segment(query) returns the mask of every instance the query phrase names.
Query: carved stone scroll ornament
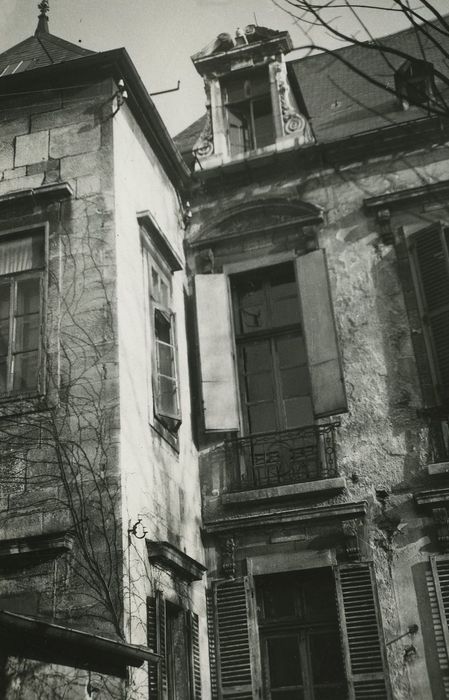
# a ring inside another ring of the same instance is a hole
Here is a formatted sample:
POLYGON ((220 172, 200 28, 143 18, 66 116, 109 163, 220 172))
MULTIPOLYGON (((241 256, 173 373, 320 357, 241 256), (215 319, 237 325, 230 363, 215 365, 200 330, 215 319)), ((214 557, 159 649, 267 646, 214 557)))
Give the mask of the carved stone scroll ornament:
POLYGON ((360 529, 364 526, 357 520, 349 520, 342 523, 342 527, 344 538, 344 545, 347 557, 351 561, 355 561, 359 560, 361 556, 360 545, 360 529))
POLYGON ((298 136, 300 144, 308 144, 314 141, 310 127, 305 117, 299 113, 292 99, 291 92, 287 76, 287 70, 284 62, 278 61, 275 65, 275 71, 277 88, 279 96, 285 135, 289 135, 293 134, 298 136))
POLYGON ((236 542, 234 536, 228 536, 230 537, 223 538, 221 542, 222 571, 225 576, 230 578, 234 578, 236 573, 236 563, 235 558, 236 542))
POLYGON ((200 135, 194 145, 193 150, 193 154, 198 157, 203 158, 207 157, 213 154, 214 150, 213 136, 211 114, 209 107, 206 114, 206 120, 200 135))

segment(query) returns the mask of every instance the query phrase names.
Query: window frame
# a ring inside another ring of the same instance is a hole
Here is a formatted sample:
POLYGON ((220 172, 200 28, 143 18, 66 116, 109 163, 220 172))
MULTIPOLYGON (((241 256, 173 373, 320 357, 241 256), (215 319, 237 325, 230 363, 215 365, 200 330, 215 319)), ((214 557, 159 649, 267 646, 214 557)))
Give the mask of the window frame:
POLYGON ((173 275, 175 271, 158 249, 151 237, 147 227, 141 224, 140 229, 144 273, 145 309, 147 332, 148 353, 150 360, 147 364, 148 378, 150 423, 154 429, 176 449, 178 448, 178 432, 182 422, 177 339, 176 326, 176 315, 173 310, 173 275), (159 389, 160 385, 159 358, 158 348, 161 341, 157 338, 156 323, 157 314, 169 323, 171 357, 173 368, 173 379, 176 389, 176 395, 175 399, 177 410, 170 415, 162 412, 158 403, 160 394, 159 389), (167 304, 163 303, 153 292, 153 272, 166 283, 167 291, 167 304))
POLYGON ((47 327, 48 289, 49 250, 49 222, 42 222, 0 231, 0 250, 3 243, 7 240, 41 232, 43 241, 43 266, 0 276, 0 284, 8 279, 8 285, 14 289, 14 294, 10 296, 9 326, 10 334, 8 342, 8 359, 7 382, 11 387, 6 391, 0 394, 0 404, 7 402, 46 395, 46 349, 47 327), (39 278, 39 327, 38 331, 39 341, 38 347, 37 378, 36 386, 28 390, 14 390, 11 383, 14 379, 14 370, 11 370, 11 363, 14 352, 10 347, 14 345, 15 331, 11 333, 15 318, 14 308, 17 291, 17 285, 16 280, 39 278))
POLYGON ((231 158, 236 157, 242 154, 272 145, 276 142, 276 126, 274 116, 273 103, 271 91, 270 76, 267 65, 248 70, 239 71, 235 74, 231 74, 220 80, 220 85, 226 128, 228 151, 231 158), (257 140, 254 111, 255 102, 266 102, 267 100, 270 105, 270 110, 272 130, 272 142, 259 146, 257 140), (233 107, 237 108, 247 109, 249 116, 247 131, 247 135, 243 137, 243 148, 237 152, 233 152, 230 134, 230 114, 233 107), (255 73, 255 71, 259 72, 266 71, 266 89, 255 95, 245 95, 245 80, 251 80, 255 73), (226 83, 231 79, 240 78, 243 86, 243 95, 242 99, 229 99, 226 83))
POLYGON ((240 274, 249 274, 259 273, 262 279, 262 285, 263 295, 267 304, 268 314, 271 318, 273 300, 270 293, 269 270, 278 265, 290 264, 295 284, 298 313, 298 319, 296 323, 279 326, 270 325, 259 331, 252 332, 241 329, 237 333, 238 299, 238 292, 232 278, 235 278, 235 274, 229 277, 233 315, 234 341, 236 352, 237 380, 242 420, 241 424, 245 435, 263 434, 267 432, 282 432, 302 426, 288 426, 286 409, 284 404, 286 398, 283 394, 280 359, 278 341, 293 337, 300 337, 303 341, 306 360, 302 366, 306 374, 309 391, 310 406, 312 413, 310 424, 314 423, 313 407, 306 342, 300 299, 300 291, 293 259, 284 262, 260 266, 254 269, 244 271, 240 274), (274 413, 274 427, 269 431, 255 431, 250 429, 249 420, 249 409, 251 402, 247 401, 243 354, 242 350, 247 345, 259 341, 265 341, 269 344, 270 362, 270 378, 273 390, 272 402, 274 413))

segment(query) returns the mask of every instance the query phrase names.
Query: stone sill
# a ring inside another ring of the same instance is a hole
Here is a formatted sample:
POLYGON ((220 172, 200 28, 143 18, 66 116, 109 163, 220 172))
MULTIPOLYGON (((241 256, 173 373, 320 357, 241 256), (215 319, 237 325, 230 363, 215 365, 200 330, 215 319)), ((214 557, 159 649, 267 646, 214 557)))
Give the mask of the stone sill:
POLYGON ((427 464, 427 471, 429 476, 441 476, 439 475, 449 474, 449 462, 438 462, 440 463, 427 464))
POLYGON ((221 498, 223 505, 235 505, 252 502, 289 498, 299 496, 309 496, 343 490, 346 486, 346 481, 344 477, 337 477, 321 480, 292 484, 269 487, 238 492, 223 494, 221 498))

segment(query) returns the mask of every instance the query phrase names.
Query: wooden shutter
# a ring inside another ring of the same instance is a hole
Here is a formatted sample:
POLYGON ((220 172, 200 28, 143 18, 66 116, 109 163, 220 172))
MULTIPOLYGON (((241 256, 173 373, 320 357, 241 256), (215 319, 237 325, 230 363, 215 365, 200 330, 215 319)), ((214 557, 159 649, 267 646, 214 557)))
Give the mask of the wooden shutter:
POLYGON ((436 223, 420 231, 411 237, 409 243, 409 251, 412 262, 412 269, 421 317, 421 321, 429 356, 429 360, 437 390, 440 400, 449 398, 449 256, 448 252, 449 238, 449 230, 440 223, 436 223))
POLYGON ((317 250, 296 259, 297 275, 311 381, 314 412, 317 417, 338 413, 347 410, 347 404, 340 356, 338 346, 325 254, 324 250, 317 250))
POLYGON ((449 559, 439 559, 434 556, 430 558, 430 568, 426 573, 426 578, 432 622, 434 630, 436 650, 436 655, 441 674, 441 680, 443 688, 444 696, 449 699, 449 638, 448 625, 449 619, 448 615, 449 581, 449 559))
POLYGON ((149 700, 161 700, 167 696, 166 653, 166 644, 165 603, 159 590, 154 597, 147 597, 147 644, 150 650, 160 655, 161 659, 159 663, 148 662, 149 700))
POLYGON ((189 636, 190 658, 190 673, 191 695, 192 700, 202 700, 201 670, 200 657, 199 623, 198 615, 190 611, 186 611, 186 622, 189 636))
POLYGON ((216 640, 216 630, 214 614, 214 593, 210 588, 206 592, 207 627, 208 631, 209 669, 210 667, 211 696, 211 700, 217 700, 218 698, 217 663, 216 640))
POLYGON ((216 583, 213 590, 214 598, 214 610, 215 630, 217 643, 218 689, 220 699, 233 700, 255 700, 261 696, 261 671, 260 652, 256 614, 255 596, 251 577, 244 577, 235 580, 216 583))
POLYGON ((238 430, 239 426, 236 379, 234 363, 233 336, 226 276, 222 274, 212 274, 208 275, 196 275, 195 280, 198 331, 205 429, 211 431, 227 431, 238 430))
POLYGON ((388 676, 385 660, 386 656, 383 633, 379 624, 379 608, 374 583, 372 568, 369 564, 354 564, 334 567, 342 637, 349 690, 349 700, 389 700, 390 694, 388 676))

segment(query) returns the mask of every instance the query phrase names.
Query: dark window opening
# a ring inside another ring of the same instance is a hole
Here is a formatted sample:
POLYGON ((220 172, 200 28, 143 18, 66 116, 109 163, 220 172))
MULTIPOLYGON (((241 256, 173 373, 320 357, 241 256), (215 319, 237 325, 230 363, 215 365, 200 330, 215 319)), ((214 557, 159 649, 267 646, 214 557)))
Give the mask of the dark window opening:
POLYGON ((167 700, 191 700, 190 689, 190 668, 188 654, 189 649, 187 631, 185 621, 185 614, 184 610, 167 602, 166 605, 166 655, 167 677, 167 700))
POLYGON ((422 105, 427 103, 434 98, 434 76, 433 65, 429 62, 417 60, 413 61, 408 60, 398 69, 395 75, 395 83, 397 94, 401 100, 413 105, 422 105))
POLYGON ((7 237, 0 242, 0 396, 13 394, 34 392, 40 389, 42 358, 42 334, 41 330, 43 310, 43 273, 45 261, 44 244, 44 233, 25 233, 18 237, 7 237))
POLYGON ((299 297, 293 263, 286 263, 232 276, 232 282, 240 390, 245 433, 252 434, 284 430, 313 423, 313 414, 307 358, 299 305, 299 297))
POLYGON ((265 695, 269 700, 343 700, 348 696, 345 678, 336 605, 335 586, 331 570, 323 568, 307 571, 257 577, 257 593, 260 637, 265 695))
POLYGON ((228 138, 231 156, 250 150, 264 147, 274 142, 275 138, 270 89, 267 70, 259 69, 250 74, 232 76, 222 81, 223 98, 227 116, 228 138))

